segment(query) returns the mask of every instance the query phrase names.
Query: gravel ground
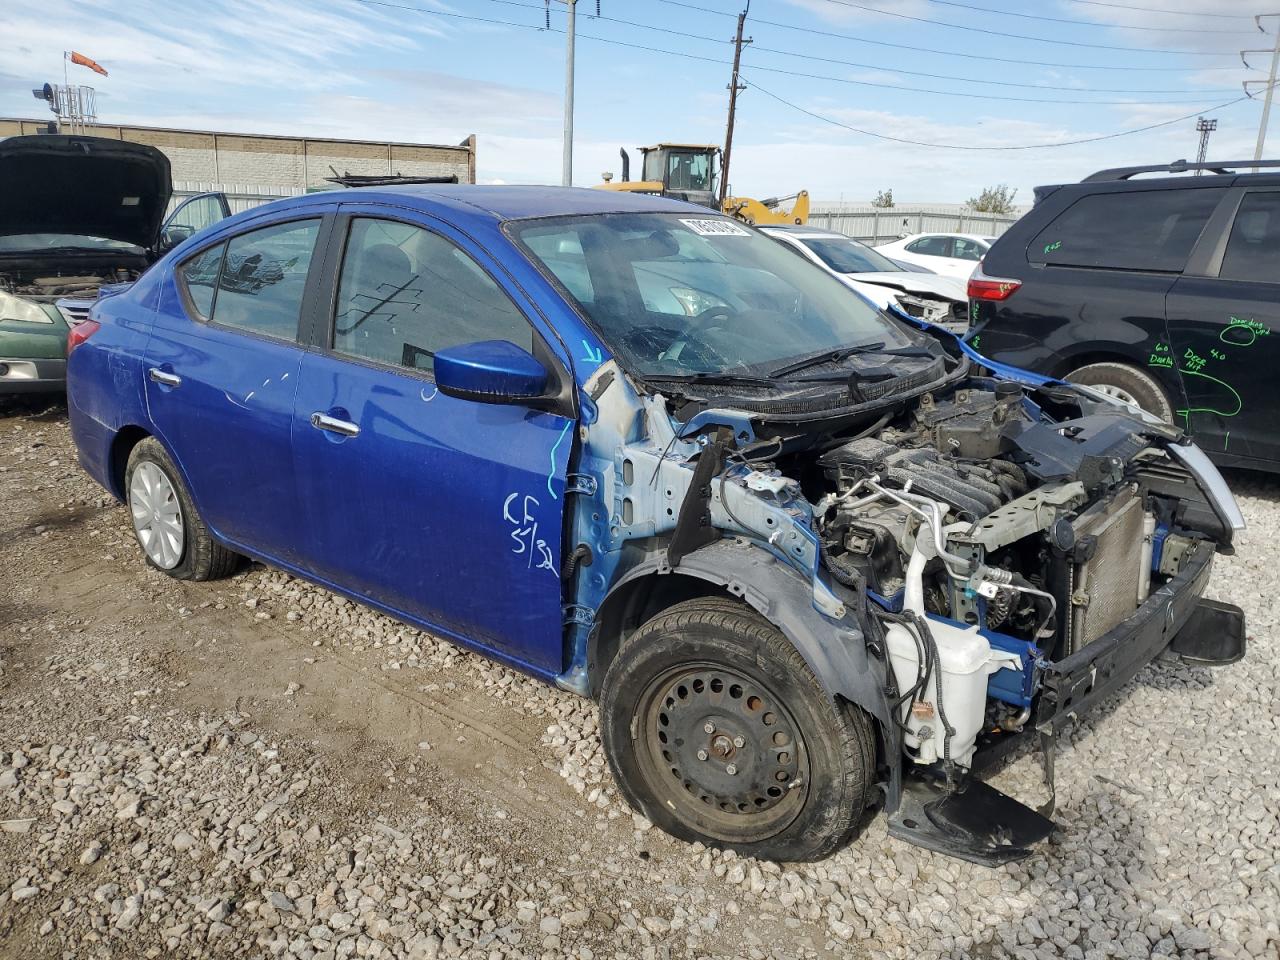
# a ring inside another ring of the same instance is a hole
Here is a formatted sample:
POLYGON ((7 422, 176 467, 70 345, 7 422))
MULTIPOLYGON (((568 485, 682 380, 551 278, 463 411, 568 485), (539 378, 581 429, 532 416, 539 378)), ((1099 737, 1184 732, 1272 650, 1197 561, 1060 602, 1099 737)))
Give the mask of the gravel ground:
MULTIPOLYGON (((1245 606, 1250 622, 1250 654, 1242 663, 1215 672, 1166 663, 1148 667, 1111 705, 1073 728, 1059 746, 1056 838, 1025 861, 993 870, 969 865, 891 840, 878 816, 855 844, 820 864, 777 866, 679 844, 633 815, 617 795, 599 748, 595 707, 259 564, 221 584, 179 584, 145 567, 129 534, 127 514, 79 471, 59 404, 0 402, 0 957, 578 957, 1020 957, 1275 957, 1280 955, 1280 747, 1280 660, 1271 637, 1280 611, 1280 479, 1231 475, 1250 525, 1235 558, 1220 558, 1210 593, 1245 606)), ((1038 761, 1029 753, 1001 772, 995 784, 1029 803, 1045 797, 1038 761)))

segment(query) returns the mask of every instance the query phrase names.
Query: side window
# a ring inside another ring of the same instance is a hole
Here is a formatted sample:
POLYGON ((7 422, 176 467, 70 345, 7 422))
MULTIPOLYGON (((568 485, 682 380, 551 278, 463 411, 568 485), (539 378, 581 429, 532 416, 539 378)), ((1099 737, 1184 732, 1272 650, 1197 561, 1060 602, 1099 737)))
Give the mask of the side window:
POLYGON ((445 347, 476 341, 505 340, 532 351, 534 331, 502 289, 470 256, 445 238, 413 225, 370 218, 357 218, 352 221, 341 273, 333 335, 333 350, 344 354, 430 372, 434 353, 445 347))
POLYGON ((1028 259, 1035 263, 1171 272, 1181 272, 1209 217, 1224 193, 1224 188, 1189 188, 1088 195, 1078 200, 1041 231, 1028 247, 1028 259))
POLYGON ((1235 217, 1219 275, 1225 279, 1280 283, 1277 269, 1280 265, 1280 192, 1253 192, 1245 195, 1235 217))
POLYGON ((176 270, 179 282, 185 290, 192 306, 199 319, 208 320, 211 316, 215 294, 215 290, 223 260, 226 244, 222 243, 199 253, 180 264, 176 270))
POLYGON ((227 242, 211 312, 212 322, 280 339, 295 340, 307 276, 320 224, 318 218, 275 225, 231 237, 227 242))
POLYGON ((982 245, 974 241, 962 238, 953 238, 953 256, 959 259, 973 261, 981 260, 986 251, 982 245))
POLYGON ((908 245, 905 249, 911 252, 924 255, 944 257, 950 255, 949 247, 951 242, 945 237, 925 237, 908 245))

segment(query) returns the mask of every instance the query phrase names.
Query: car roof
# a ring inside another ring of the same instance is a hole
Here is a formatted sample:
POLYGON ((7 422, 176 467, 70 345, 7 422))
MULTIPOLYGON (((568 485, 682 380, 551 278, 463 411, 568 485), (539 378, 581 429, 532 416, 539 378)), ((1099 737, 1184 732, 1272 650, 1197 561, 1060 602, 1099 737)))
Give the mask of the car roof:
POLYGON ((436 213, 448 210, 458 219, 483 219, 499 221, 567 215, 585 215, 615 213, 684 213, 721 218, 720 211, 685 202, 643 194, 582 188, 522 185, 424 184, 394 184, 318 192, 278 201, 252 209, 249 213, 307 208, 337 202, 380 202, 436 213))

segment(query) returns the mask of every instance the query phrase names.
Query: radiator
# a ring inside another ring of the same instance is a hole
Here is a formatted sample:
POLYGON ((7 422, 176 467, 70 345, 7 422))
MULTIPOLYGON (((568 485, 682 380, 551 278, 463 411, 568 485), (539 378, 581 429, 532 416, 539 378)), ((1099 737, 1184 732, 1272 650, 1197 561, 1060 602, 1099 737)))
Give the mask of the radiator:
POLYGON ((1135 487, 1122 491, 1100 508, 1087 511, 1076 524, 1077 539, 1087 536, 1096 537, 1096 549, 1091 559, 1077 567, 1074 573, 1075 591, 1068 653, 1072 653, 1100 637, 1134 612, 1138 606, 1144 556, 1144 509, 1135 487))

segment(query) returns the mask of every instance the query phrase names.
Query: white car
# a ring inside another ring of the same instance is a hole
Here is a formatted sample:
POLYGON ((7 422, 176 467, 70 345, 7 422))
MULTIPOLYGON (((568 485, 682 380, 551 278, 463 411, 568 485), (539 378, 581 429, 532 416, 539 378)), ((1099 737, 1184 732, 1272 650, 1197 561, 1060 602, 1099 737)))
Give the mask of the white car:
POLYGON ((925 266, 941 274, 967 280, 996 238, 969 234, 950 234, 928 233, 909 235, 875 248, 885 255, 894 259, 925 266))
POLYGON ((920 267, 896 262, 875 249, 839 233, 804 227, 764 227, 761 231, 789 247, 836 276, 881 309, 893 304, 910 314, 962 335, 968 331, 968 304, 965 280, 924 271, 920 267))

